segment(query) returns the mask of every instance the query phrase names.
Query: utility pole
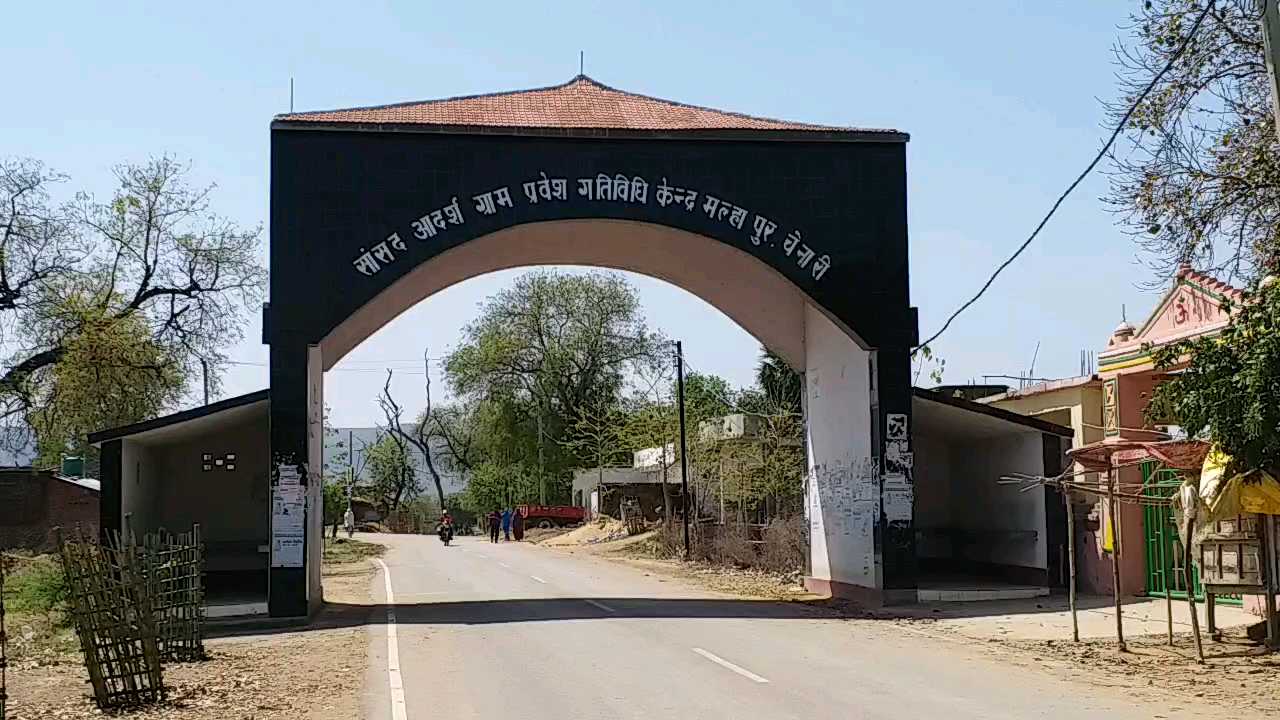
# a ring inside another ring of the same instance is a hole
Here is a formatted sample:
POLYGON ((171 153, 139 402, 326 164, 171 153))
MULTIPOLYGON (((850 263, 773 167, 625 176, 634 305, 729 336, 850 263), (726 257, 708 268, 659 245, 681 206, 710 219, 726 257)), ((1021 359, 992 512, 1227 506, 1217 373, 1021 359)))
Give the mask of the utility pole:
POLYGON ((691 505, 688 488, 688 472, 686 426, 683 367, 682 345, 681 341, 676 341, 676 361, 678 405, 680 441, 682 501, 684 555, 686 560, 690 558, 689 515, 691 505))
POLYGON ((1280 137, 1280 0, 1259 0, 1261 11, 1261 28, 1263 39, 1275 120, 1275 131, 1280 137))
POLYGON ((208 361, 202 357, 200 360, 202 368, 203 387, 204 395, 204 404, 208 405, 210 401, 209 392, 208 361))
POLYGON ((545 506, 547 504, 546 493, 544 458, 543 411, 539 402, 537 418, 538 446, 539 478, 539 492, 540 504, 545 506))

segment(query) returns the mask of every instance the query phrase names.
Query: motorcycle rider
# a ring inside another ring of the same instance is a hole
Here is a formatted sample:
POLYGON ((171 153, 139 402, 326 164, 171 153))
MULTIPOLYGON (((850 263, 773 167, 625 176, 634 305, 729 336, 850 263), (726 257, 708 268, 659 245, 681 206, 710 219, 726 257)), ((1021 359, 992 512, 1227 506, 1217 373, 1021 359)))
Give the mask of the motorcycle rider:
POLYGON ((436 530, 444 543, 447 544, 453 539, 454 533, 453 519, 447 510, 443 512, 436 530))

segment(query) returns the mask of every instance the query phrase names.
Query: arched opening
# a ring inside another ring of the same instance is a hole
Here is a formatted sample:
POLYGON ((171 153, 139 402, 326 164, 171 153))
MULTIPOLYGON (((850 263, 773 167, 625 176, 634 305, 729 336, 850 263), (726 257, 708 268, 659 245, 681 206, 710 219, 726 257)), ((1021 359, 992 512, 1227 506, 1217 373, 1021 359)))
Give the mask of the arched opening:
POLYGON ((804 506, 810 546, 808 572, 823 590, 857 586, 874 592, 882 581, 874 546, 874 528, 879 516, 879 475, 873 448, 875 351, 864 348, 852 332, 835 324, 805 293, 767 264, 727 244, 690 232, 646 222, 594 219, 530 223, 494 232, 450 249, 406 272, 310 346, 308 353, 308 464, 320 467, 324 372, 376 331, 419 302, 458 283, 503 269, 566 264, 621 270, 657 278, 681 288, 712 305, 804 376, 805 447, 808 466, 804 506))

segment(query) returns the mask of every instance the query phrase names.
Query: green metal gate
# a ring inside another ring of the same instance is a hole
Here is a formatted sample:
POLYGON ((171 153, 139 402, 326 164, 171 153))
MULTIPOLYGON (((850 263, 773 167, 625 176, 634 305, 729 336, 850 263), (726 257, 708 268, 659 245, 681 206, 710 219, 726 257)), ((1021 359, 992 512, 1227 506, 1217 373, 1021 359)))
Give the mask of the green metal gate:
MULTIPOLYGON (((1186 562, 1173 511, 1169 506, 1143 504, 1146 562, 1146 595, 1161 597, 1169 594, 1173 597, 1186 599, 1187 589, 1183 569, 1186 562)), ((1154 461, 1141 464, 1144 496, 1166 498, 1174 495, 1182 480, 1176 471, 1162 468, 1154 461)), ((1192 586, 1196 599, 1203 600, 1205 596, 1194 563, 1190 566, 1192 586)), ((1240 598, 1235 596, 1216 596, 1217 604, 1240 604, 1240 598)))

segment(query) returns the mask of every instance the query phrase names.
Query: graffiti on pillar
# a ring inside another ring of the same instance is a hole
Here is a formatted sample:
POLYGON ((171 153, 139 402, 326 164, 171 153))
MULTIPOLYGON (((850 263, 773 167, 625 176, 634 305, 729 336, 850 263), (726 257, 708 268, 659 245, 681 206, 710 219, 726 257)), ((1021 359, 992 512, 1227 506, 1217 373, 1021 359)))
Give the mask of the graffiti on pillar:
POLYGON ((914 459, 909 442, 910 431, 908 418, 905 414, 888 413, 886 421, 885 465, 882 481, 881 495, 886 521, 890 523, 909 523, 913 518, 914 492, 912 478, 914 459))
POLYGON ((886 423, 886 438, 889 440, 907 440, 909 435, 908 420, 906 414, 895 413, 888 413, 886 423))

